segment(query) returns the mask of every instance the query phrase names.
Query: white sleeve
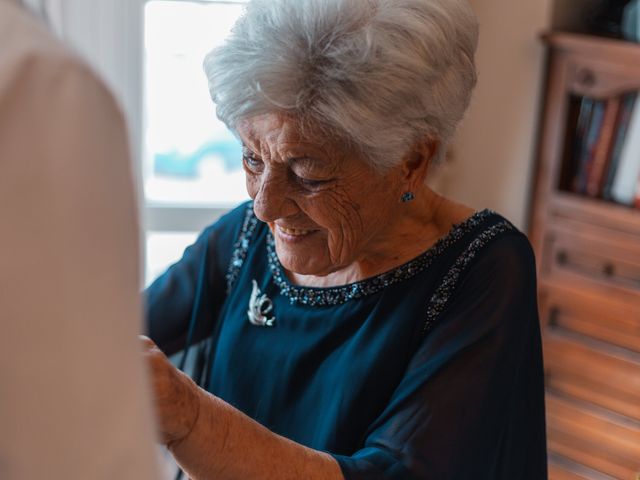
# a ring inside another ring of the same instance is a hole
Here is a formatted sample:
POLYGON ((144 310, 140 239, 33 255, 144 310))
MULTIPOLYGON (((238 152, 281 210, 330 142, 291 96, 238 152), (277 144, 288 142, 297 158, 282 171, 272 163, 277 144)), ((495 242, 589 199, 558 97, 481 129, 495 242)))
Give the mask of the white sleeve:
POLYGON ((137 338, 141 326, 138 229, 129 152, 123 118, 113 99, 96 77, 74 58, 57 55, 31 55, 0 77, 0 428, 0 478, 7 480, 58 479, 159 479, 152 421, 151 401, 137 338))

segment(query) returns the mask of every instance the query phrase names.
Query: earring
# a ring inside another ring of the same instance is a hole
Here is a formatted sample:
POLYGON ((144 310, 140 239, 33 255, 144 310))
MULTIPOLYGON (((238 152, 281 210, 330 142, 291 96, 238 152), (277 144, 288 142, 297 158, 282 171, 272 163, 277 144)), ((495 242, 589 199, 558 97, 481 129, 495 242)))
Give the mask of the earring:
POLYGON ((403 194, 401 198, 401 202, 406 203, 411 201, 415 199, 415 195, 413 192, 409 191, 403 194))

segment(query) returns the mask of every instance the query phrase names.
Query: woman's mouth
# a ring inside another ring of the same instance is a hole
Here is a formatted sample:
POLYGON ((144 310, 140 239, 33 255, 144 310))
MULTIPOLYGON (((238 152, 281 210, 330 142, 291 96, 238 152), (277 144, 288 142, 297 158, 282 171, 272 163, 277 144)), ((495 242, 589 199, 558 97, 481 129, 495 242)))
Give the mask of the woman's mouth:
POLYGON ((288 235, 297 236, 302 236, 307 234, 311 232, 311 230, 289 228, 278 226, 279 229, 284 233, 288 235))
POLYGON ((287 241, 292 241, 301 240, 311 234, 317 230, 304 229, 292 228, 276 225, 276 229, 278 236, 287 241))

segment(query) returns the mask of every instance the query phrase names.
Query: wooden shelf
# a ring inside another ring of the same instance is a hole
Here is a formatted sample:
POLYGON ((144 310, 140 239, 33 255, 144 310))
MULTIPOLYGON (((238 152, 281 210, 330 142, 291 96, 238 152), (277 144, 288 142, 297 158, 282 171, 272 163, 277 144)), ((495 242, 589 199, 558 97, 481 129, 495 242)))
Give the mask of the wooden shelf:
POLYGON ((541 120, 539 153, 532 210, 530 237, 536 252, 539 281, 539 301, 545 353, 545 377, 547 381, 547 422, 551 480, 581 479, 588 480, 640 480, 640 210, 560 189, 572 164, 568 162, 567 145, 574 140, 569 119, 573 98, 582 97, 605 99, 640 89, 640 45, 629 42, 565 33, 550 33, 542 36, 550 51, 544 115, 541 120))
POLYGON ((588 35, 564 32, 549 32, 541 35, 544 42, 557 51, 563 51, 589 54, 594 57, 609 56, 615 56, 619 55, 632 58, 637 57, 640 61, 640 49, 638 43, 628 41, 588 35))

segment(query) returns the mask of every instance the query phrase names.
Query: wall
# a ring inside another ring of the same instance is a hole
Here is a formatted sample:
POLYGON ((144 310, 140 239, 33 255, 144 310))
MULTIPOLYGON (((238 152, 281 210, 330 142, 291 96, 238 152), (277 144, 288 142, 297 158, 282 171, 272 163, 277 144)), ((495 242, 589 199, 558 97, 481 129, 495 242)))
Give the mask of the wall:
POLYGON ((480 20, 480 38, 477 59, 479 82, 469 111, 458 132, 453 150, 453 161, 439 176, 440 189, 443 193, 475 208, 491 208, 503 214, 521 228, 526 227, 534 161, 538 119, 540 111, 544 77, 545 53, 538 34, 550 28, 553 11, 552 0, 519 1, 507 0, 470 0, 480 20))

